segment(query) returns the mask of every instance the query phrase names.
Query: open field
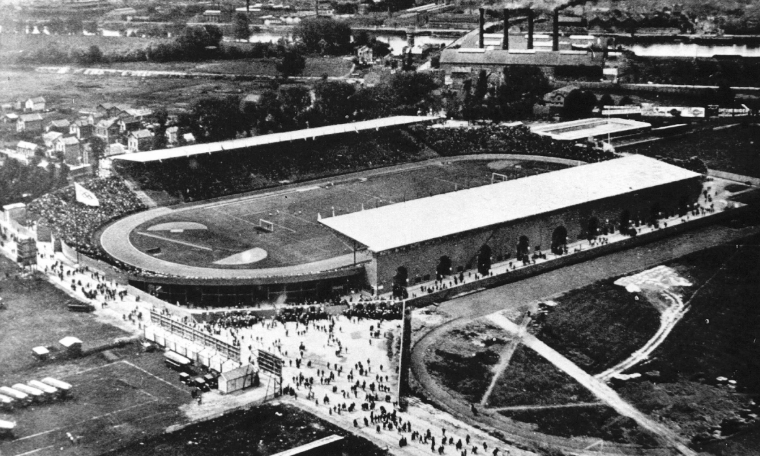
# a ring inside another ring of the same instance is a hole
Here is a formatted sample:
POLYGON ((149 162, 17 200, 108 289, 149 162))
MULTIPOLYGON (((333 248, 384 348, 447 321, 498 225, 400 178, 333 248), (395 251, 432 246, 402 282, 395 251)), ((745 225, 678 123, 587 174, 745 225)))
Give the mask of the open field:
MULTIPOLYGON (((723 420, 736 415, 754 397, 760 392, 760 349, 756 343, 757 329, 760 324, 760 311, 756 299, 760 290, 760 265, 757 260, 760 249, 760 236, 756 235, 728 245, 720 246, 690 255, 668 264, 682 274, 688 274, 695 290, 688 300, 690 310, 674 329, 670 336, 653 354, 652 361, 630 370, 639 373, 653 372, 648 381, 623 386, 618 389, 621 395, 651 414, 678 425, 684 434, 691 437, 709 430, 713 426, 724 424, 724 432, 729 433, 723 420), (737 381, 736 390, 715 384, 718 375, 737 381)), ((760 431, 755 425, 754 433, 760 431)))
POLYGON ((8 308, 0 312, 0 363, 3 367, 0 371, 0 383, 7 384, 8 378, 18 373, 34 367, 39 363, 31 356, 31 348, 38 346, 58 346, 58 341, 65 336, 75 336, 82 340, 84 349, 110 342, 127 334, 119 329, 99 322, 91 314, 73 313, 67 310, 66 303, 73 301, 70 297, 47 282, 36 278, 13 278, 18 268, 5 257, 0 256, 0 295, 8 308), (12 274, 11 278, 6 278, 6 273, 12 274))
POLYGON ((489 407, 526 406, 530 405, 541 406, 594 402, 596 397, 566 374, 529 348, 520 344, 515 351, 508 366, 497 383, 489 399, 489 407))
POLYGON ((288 404, 266 404, 250 410, 232 413, 212 421, 191 426, 180 431, 133 444, 111 454, 115 456, 134 456, 173 455, 180 454, 190 456, 198 455, 221 454, 225 455, 242 454, 253 456, 262 456, 269 455, 332 435, 339 435, 345 438, 341 446, 341 454, 348 456, 372 456, 386 454, 383 450, 364 439, 351 434, 340 428, 288 404))
POLYGON ((709 168, 724 171, 755 177, 760 177, 760 156, 757 152, 760 142, 760 126, 752 125, 748 126, 740 126, 714 131, 706 131, 661 141, 633 148, 629 151, 650 156, 660 156, 685 159, 696 155, 704 161, 709 168))
POLYGON ((658 447, 659 445, 653 437, 641 429, 632 419, 621 416, 610 407, 601 405, 594 407, 574 407, 547 409, 540 409, 509 411, 500 411, 502 415, 517 421, 534 423, 538 432, 564 437, 591 437, 613 442, 634 444, 646 447, 658 447))
MULTIPOLYGON (((295 265, 326 259, 352 252, 353 247, 340 239, 328 228, 318 222, 318 218, 344 214, 447 192, 489 184, 494 163, 485 159, 442 163, 437 161, 386 172, 370 172, 367 177, 355 177, 345 181, 336 181, 334 185, 306 185, 286 194, 263 194, 178 210, 145 222, 130 233, 129 241, 143 253, 158 248, 162 260, 195 266, 234 268, 264 268, 295 265), (214 262, 253 248, 263 249, 268 255, 259 261, 233 265, 215 265, 214 262), (152 228, 160 224, 193 222, 205 228, 173 231, 169 225, 159 230, 152 228), (274 232, 265 232, 258 227, 261 219, 274 223, 274 232)), ((515 178, 556 169, 556 165, 524 162, 521 168, 499 169, 500 172, 515 178)))
POLYGON ((152 44, 165 43, 173 40, 164 38, 133 38, 73 35, 46 35, 42 34, 34 35, 2 33, 0 37, 0 62, 9 62, 22 55, 56 47, 66 53, 73 49, 85 50, 92 46, 98 46, 103 54, 124 54, 134 50, 145 48, 152 44))
POLYGON ((623 360, 640 347, 655 334, 659 325, 659 312, 645 295, 637 296, 626 291, 624 287, 613 284, 615 279, 609 279, 566 293, 555 300, 559 305, 550 309, 536 336, 591 374, 599 373, 623 360))

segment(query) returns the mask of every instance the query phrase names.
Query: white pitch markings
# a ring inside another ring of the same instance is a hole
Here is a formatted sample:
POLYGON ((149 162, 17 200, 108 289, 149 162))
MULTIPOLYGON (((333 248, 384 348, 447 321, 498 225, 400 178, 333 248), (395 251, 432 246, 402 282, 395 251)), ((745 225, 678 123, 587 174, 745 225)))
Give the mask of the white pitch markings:
POLYGON ((213 251, 213 249, 208 247, 198 245, 183 241, 177 240, 156 235, 144 232, 137 232, 137 234, 162 240, 179 244, 203 250, 209 251, 213 251))

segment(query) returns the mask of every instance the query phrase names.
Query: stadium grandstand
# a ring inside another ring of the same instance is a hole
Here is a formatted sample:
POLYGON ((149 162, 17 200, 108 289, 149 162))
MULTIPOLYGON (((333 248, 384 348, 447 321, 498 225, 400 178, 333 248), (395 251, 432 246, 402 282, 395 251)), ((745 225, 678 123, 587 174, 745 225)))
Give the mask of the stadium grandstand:
POLYGON ((405 126, 434 121, 439 118, 423 116, 396 116, 385 118, 299 130, 210 143, 190 145, 181 147, 114 156, 113 160, 143 163, 161 161, 176 158, 190 157, 195 155, 219 153, 219 152, 240 150, 281 143, 302 140, 314 139, 353 132, 358 133, 366 131, 405 126))
POLYGON ((585 237, 606 221, 617 222, 655 211, 669 212, 694 203, 699 196, 701 175, 645 156, 633 155, 626 157, 435 196, 324 219, 319 221, 352 242, 365 246, 372 255, 372 264, 366 267, 368 283, 377 289, 390 288, 398 267, 406 267, 411 282, 435 274, 434 267, 442 256, 450 257, 452 268, 470 269, 483 246, 488 246, 494 256, 521 257, 533 246, 537 249, 560 246, 585 237))

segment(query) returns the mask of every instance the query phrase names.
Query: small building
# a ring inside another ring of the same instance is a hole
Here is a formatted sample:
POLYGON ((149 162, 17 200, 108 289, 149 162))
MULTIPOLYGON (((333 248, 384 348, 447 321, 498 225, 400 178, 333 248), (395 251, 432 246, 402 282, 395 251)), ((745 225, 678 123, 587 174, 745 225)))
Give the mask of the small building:
POLYGON ((107 116, 101 112, 95 112, 87 115, 87 122, 92 125, 96 125, 100 120, 109 117, 107 116))
POLYGON ((128 148, 130 152, 135 153, 133 152, 145 151, 150 150, 152 145, 153 139, 153 134, 149 130, 145 129, 135 131, 131 132, 128 137, 128 148))
POLYGON ((59 342, 64 348, 66 352, 69 356, 77 356, 81 355, 82 349, 82 341, 75 337, 67 336, 60 340, 59 342))
POLYGON ((370 63, 374 61, 372 48, 368 46, 362 46, 357 49, 357 56, 360 62, 366 63, 370 63))
POLYGON ((80 141, 85 140, 93 136, 95 128, 87 119, 79 119, 71 124, 69 128, 69 134, 77 137, 80 141))
POLYGON ((207 10, 203 12, 203 16, 204 22, 215 23, 223 22, 221 21, 222 13, 220 10, 207 10))
POLYGON ((152 117, 153 113, 152 109, 144 108, 130 108, 125 110, 126 114, 140 121, 147 121, 152 117))
POLYGON ((16 124, 16 132, 22 132, 39 133, 43 131, 43 117, 39 114, 23 114, 18 116, 18 120, 16 124))
POLYGON ((184 143, 188 145, 196 143, 196 139, 192 133, 186 133, 182 135, 182 136, 184 143))
POLYGON ((109 144, 117 142, 120 136, 120 128, 118 124, 118 118, 112 117, 114 118, 102 119, 95 125, 95 130, 94 135, 99 137, 109 144))
POLYGON ((38 145, 30 142, 24 141, 19 141, 16 147, 16 152, 28 158, 33 157, 38 148, 38 145))
POLYGON ((50 131, 43 134, 42 138, 46 148, 50 149, 54 147, 54 142, 59 138, 63 137, 63 133, 56 131, 50 131))
POLYGON ((124 154, 128 152, 128 150, 123 144, 119 143, 115 143, 108 145, 108 146, 105 153, 107 157, 108 156, 119 155, 124 154))
POLYGON ((555 112, 563 109, 565 101, 565 99, 573 90, 577 90, 579 88, 577 86, 569 85, 555 90, 544 95, 543 100, 545 105, 555 112))
POLYGON ((165 135, 169 144, 176 144, 178 140, 179 127, 175 126, 171 126, 166 129, 165 135))
POLYGON ((2 122, 5 123, 16 123, 18 120, 18 115, 14 113, 10 112, 7 112, 2 115, 2 122))
POLYGON ((100 114, 104 117, 109 118, 119 117, 120 114, 129 115, 127 110, 131 109, 131 106, 126 104, 106 103, 102 103, 96 107, 96 113, 100 114))
POLYGON ((119 118, 118 122, 121 134, 126 134, 132 131, 139 130, 141 125, 139 120, 131 116, 127 115, 119 118))
POLYGON ((250 364, 246 364, 242 366, 222 373, 218 380, 218 391, 223 394, 228 394, 233 392, 242 390, 249 387, 254 386, 258 377, 258 371, 250 364))
POLYGON ((58 120, 54 120, 48 123, 45 127, 45 131, 49 132, 56 131, 62 133, 68 133, 71 123, 66 119, 60 119, 58 120))
POLYGON ((17 98, 13 103, 14 110, 18 111, 22 111, 24 109, 26 101, 25 99, 17 98))
POLYGON ((46 102, 44 97, 36 97, 34 98, 30 98, 25 101, 24 107, 24 111, 44 111, 46 102))
POLYGON ((67 137, 61 137, 55 141, 55 151, 63 154, 65 163, 73 166, 85 163, 82 156, 82 148, 78 139, 72 135, 67 137))

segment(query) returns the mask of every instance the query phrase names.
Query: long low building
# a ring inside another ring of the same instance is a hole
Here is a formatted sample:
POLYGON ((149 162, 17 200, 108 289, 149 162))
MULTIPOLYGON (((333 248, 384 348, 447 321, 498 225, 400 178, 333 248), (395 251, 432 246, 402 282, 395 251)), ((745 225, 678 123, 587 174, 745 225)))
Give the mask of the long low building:
POLYGON ((645 132, 651 130, 651 124, 628 119, 616 118, 589 118, 551 124, 536 125, 529 127, 532 133, 542 136, 546 136, 559 141, 575 141, 584 140, 588 138, 603 139, 640 134, 645 132))
POLYGON ((453 272, 474 267, 480 252, 486 245, 494 261, 525 256, 532 249, 553 250, 567 243, 593 236, 604 226, 618 227, 630 220, 649 219, 652 214, 675 212, 696 202, 701 188, 701 175, 645 156, 633 155, 622 158, 435 196, 324 219, 320 222, 361 248, 370 251, 372 259, 366 267, 369 284, 377 290, 389 290, 399 267, 406 268, 410 284, 428 280, 436 274, 437 266, 443 257, 448 257, 453 272))
POLYGON ((245 149, 291 141, 314 139, 327 136, 385 128, 399 127, 434 121, 438 119, 437 117, 421 116, 394 116, 390 117, 344 124, 340 124, 251 137, 217 142, 200 144, 114 156, 114 160, 119 161, 145 163, 192 156, 245 149))

